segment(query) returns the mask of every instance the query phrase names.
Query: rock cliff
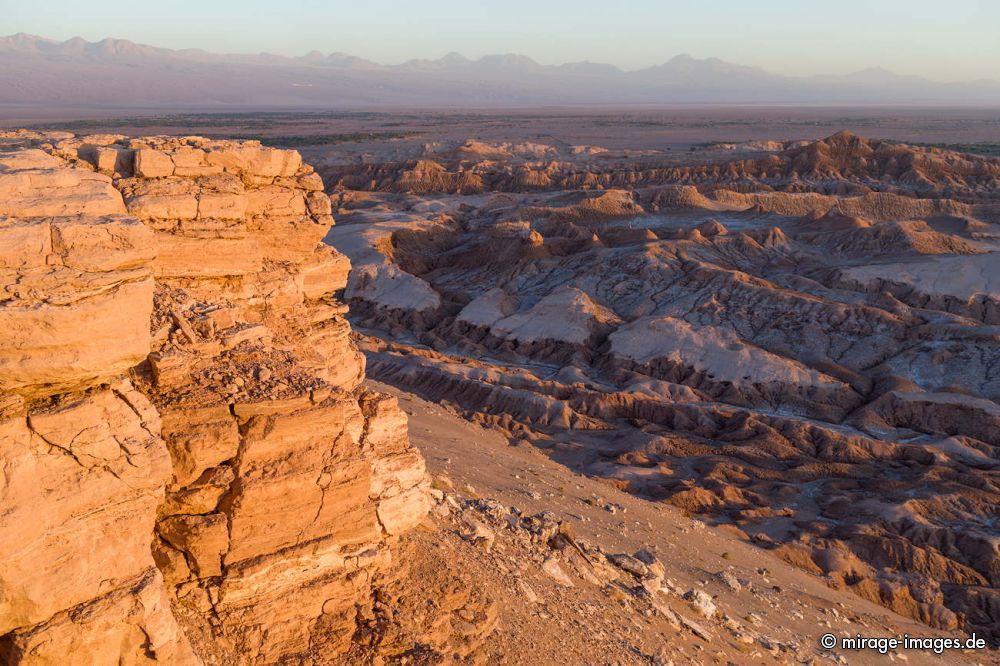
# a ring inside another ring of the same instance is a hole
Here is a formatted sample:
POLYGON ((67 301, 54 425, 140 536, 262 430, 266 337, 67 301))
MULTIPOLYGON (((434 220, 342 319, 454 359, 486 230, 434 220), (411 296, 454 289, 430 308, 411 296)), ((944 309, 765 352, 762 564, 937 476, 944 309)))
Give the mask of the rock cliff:
POLYGON ((6 663, 270 663, 310 652, 331 659, 349 649, 363 607, 372 603, 374 580, 392 564, 392 549, 399 536, 423 519, 430 502, 423 458, 407 443, 406 418, 392 398, 363 389, 364 359, 351 341, 345 308, 332 296, 346 285, 349 263, 320 241, 333 221, 320 177, 293 151, 191 137, 134 139, 19 132, 0 136, 0 543, 0 661, 6 663))

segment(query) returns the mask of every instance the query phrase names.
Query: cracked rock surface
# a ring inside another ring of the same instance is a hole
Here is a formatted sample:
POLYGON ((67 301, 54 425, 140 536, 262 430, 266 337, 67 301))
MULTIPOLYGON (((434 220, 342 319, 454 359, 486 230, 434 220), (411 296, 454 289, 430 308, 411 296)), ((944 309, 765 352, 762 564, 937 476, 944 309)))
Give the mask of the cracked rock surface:
POLYGON ((333 221, 321 179, 294 151, 198 138, 95 136, 17 132, 0 137, 0 548, 0 662, 25 664, 78 663, 252 664, 284 661, 314 650, 331 664, 351 647, 361 613, 377 595, 373 580, 392 578, 394 544, 426 515, 431 501, 422 456, 409 445, 405 418, 393 397, 363 388, 364 359, 351 340, 344 306, 332 296, 346 285, 348 261, 320 241, 333 221))

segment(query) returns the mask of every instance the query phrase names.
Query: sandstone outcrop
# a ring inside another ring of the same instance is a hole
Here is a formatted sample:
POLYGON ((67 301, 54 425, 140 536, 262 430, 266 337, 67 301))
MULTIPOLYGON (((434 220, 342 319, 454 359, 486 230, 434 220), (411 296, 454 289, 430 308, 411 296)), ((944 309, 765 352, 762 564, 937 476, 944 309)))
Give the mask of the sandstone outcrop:
POLYGON ((392 576, 393 543, 423 518, 430 502, 422 457, 407 441, 406 418, 392 398, 360 388, 365 368, 335 293, 345 288, 349 264, 341 254, 319 243, 333 220, 321 180, 296 152, 208 139, 39 136, 19 134, 17 150, 0 153, 0 407, 0 544, 0 655, 9 663, 271 663, 311 652, 329 661, 350 648, 360 608, 372 603, 374 580, 392 576))
POLYGON ((160 418, 153 404, 131 383, 127 372, 148 355, 154 290, 152 233, 127 212, 109 177, 77 169, 39 150, 0 154, 0 190, 6 193, 0 227, 3 295, 0 304, 0 402, 0 466, 4 470, 0 483, 0 657, 6 663, 110 663, 111 659, 135 663, 152 656, 167 663, 194 664, 199 662, 170 610, 169 593, 150 551, 150 540, 171 470, 168 450, 160 434, 160 418))

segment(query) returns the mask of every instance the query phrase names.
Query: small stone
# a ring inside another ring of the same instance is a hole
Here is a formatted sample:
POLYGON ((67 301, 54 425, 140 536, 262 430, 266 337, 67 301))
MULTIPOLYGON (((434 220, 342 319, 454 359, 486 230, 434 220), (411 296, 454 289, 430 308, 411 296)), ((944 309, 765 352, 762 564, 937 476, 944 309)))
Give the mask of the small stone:
POLYGON ((742 586, 739 581, 733 573, 727 570, 718 574, 719 579, 726 587, 735 592, 739 592, 742 591, 742 586))
POLYGON ((641 579, 649 573, 649 568, 640 560, 628 554, 621 553, 619 554, 610 554, 606 555, 607 560, 617 567, 641 579))
POLYGON ((650 575, 659 580, 665 576, 666 571, 662 562, 652 553, 645 549, 639 549, 634 555, 635 558, 645 564, 649 571, 650 575))
POLYGON ((685 617, 678 614, 677 617, 683 627, 687 629, 700 638, 705 641, 710 642, 713 640, 712 634, 699 624, 685 617))
POLYGON ((492 531, 480 522, 472 519, 466 519, 467 531, 460 535, 463 539, 483 548, 487 551, 491 550, 495 540, 495 536, 492 531))
POLYGON ((778 654, 780 650, 778 644, 772 639, 765 636, 760 636, 757 641, 760 646, 766 651, 774 655, 778 654))
POLYGON ((562 568, 557 560, 548 557, 542 565, 542 570, 560 585, 566 587, 575 587, 574 583, 562 568))
POLYGON ((692 606, 699 614, 708 619, 712 618, 716 614, 717 608, 711 596, 700 590, 696 590, 692 589, 685 593, 684 598, 690 602, 692 606))

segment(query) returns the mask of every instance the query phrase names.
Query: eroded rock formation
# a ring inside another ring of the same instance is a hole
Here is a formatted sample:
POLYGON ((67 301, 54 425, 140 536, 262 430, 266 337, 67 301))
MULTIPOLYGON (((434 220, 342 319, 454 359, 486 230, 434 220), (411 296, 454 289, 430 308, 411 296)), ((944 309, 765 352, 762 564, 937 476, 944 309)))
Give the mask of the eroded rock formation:
POLYGON ((357 190, 465 194, 488 192, 524 192, 581 189, 630 189, 677 184, 749 192, 779 191, 828 195, 855 195, 875 191, 922 197, 945 198, 966 197, 995 199, 1000 180, 1000 165, 995 160, 934 148, 919 148, 888 141, 870 140, 845 131, 816 142, 776 142, 761 156, 699 164, 679 164, 662 156, 614 161, 585 159, 594 153, 581 146, 561 156, 552 146, 540 146, 534 150, 502 150, 471 141, 454 150, 430 153, 422 158, 404 161, 333 165, 324 169, 324 177, 330 185, 357 190))
POLYGON ((361 389, 365 361, 351 341, 343 307, 332 295, 346 284, 349 262, 320 241, 333 221, 321 179, 294 152, 195 138, 74 137, 21 133, 8 135, 0 159, 0 658, 5 663, 270 663, 309 652, 330 662, 351 647, 361 609, 372 605, 374 580, 390 573, 394 541, 423 518, 429 504, 423 459, 407 442, 406 418, 391 397, 361 389))
POLYGON ((337 177, 342 214, 327 241, 350 256, 355 266, 346 291, 374 377, 458 407, 468 417, 502 428, 515 442, 530 441, 557 460, 641 495, 735 526, 753 541, 829 581, 934 626, 1000 636, 1000 564, 995 517, 998 499, 1000 266, 999 160, 869 140, 843 133, 812 143, 781 144, 764 157, 655 168, 638 160, 618 164, 501 160, 460 149, 438 162, 343 165, 337 177), (421 192, 451 192, 429 201, 421 192))

